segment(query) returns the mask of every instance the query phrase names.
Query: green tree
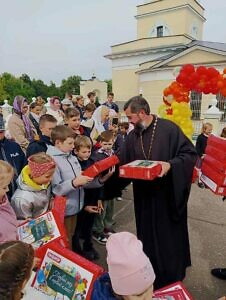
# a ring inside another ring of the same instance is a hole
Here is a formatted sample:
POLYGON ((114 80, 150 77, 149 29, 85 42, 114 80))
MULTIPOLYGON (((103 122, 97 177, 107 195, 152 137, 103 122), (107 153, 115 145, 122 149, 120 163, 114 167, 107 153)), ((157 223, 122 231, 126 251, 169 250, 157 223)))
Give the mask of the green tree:
POLYGON ((22 74, 20 77, 21 80, 25 83, 29 85, 33 84, 32 83, 30 77, 26 74, 22 74))
POLYGON ((60 88, 62 96, 64 97, 66 93, 67 92, 78 95, 80 92, 80 81, 83 79, 80 76, 76 75, 75 75, 62 80, 60 88))
POLYGON ((107 80, 103 80, 107 83, 107 90, 108 92, 112 92, 112 80, 111 79, 109 80, 105 79, 107 80))
POLYGON ((9 103, 12 104, 14 99, 16 95, 21 95, 28 99, 28 100, 32 98, 35 94, 35 90, 27 83, 26 83, 21 79, 14 76, 8 73, 3 73, 1 77, 1 79, 2 85, 6 95, 7 95, 7 98, 9 98, 9 103))
POLYGON ((49 89, 48 85, 46 85, 43 81, 39 79, 37 80, 33 79, 31 83, 31 85, 35 91, 35 95, 36 97, 38 96, 42 96, 43 98, 47 98, 49 95, 49 89))
POLYGON ((52 81, 51 80, 50 85, 48 88, 48 95, 47 95, 48 97, 55 96, 60 96, 58 97, 63 98, 63 96, 61 92, 61 89, 55 86, 57 85, 52 81))

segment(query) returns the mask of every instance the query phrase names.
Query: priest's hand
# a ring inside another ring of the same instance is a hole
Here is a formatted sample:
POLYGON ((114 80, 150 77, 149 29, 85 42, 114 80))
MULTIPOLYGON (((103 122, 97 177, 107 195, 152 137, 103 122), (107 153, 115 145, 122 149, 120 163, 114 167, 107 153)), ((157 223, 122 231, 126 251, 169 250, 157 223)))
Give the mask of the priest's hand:
POLYGON ((158 177, 162 177, 166 175, 167 175, 167 174, 171 167, 170 163, 162 161, 158 161, 158 163, 160 163, 162 167, 162 170, 158 177))

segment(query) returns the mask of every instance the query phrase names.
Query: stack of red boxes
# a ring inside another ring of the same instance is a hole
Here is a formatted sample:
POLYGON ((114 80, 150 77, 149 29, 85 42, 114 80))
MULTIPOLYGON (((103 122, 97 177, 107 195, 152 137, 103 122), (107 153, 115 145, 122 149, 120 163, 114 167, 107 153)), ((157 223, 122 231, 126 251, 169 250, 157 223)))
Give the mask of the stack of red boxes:
POLYGON ((208 139, 207 146, 205 152, 206 154, 203 161, 201 169, 202 173, 201 177, 201 181, 212 190, 215 194, 220 195, 226 196, 226 139, 212 135, 208 139))

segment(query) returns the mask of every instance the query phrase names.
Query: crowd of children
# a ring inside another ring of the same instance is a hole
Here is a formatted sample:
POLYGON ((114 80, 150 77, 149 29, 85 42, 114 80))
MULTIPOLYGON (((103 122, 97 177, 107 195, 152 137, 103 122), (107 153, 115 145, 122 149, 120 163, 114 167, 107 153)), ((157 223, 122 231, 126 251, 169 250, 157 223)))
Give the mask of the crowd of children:
MULTIPOLYGON (((10 204, 4 195, 1 205, 1 213, 3 213, 3 207, 11 212, 14 222, 10 224, 17 225, 16 220, 25 220, 35 218, 50 209, 55 194, 66 196, 66 206, 64 222, 70 247, 91 260, 97 259, 99 256, 92 243, 92 237, 101 244, 105 244, 110 234, 114 232, 113 227, 114 199, 122 194, 116 181, 119 180, 118 171, 113 167, 94 178, 82 175, 82 171, 96 162, 119 152, 128 130, 128 123, 118 124, 112 124, 112 118, 108 115, 112 114, 118 119, 117 112, 111 113, 108 100, 105 105, 95 106, 93 99, 93 93, 89 93, 90 101, 85 107, 83 96, 78 96, 75 103, 69 99, 61 103, 59 97, 52 97, 50 101, 51 107, 45 111, 40 99, 28 106, 28 102, 23 96, 16 96, 14 102, 14 111, 8 123, 10 132, 11 140, 6 139, 4 135, 5 130, 3 118, 1 121, 0 136, 4 142, 10 142, 18 153, 14 153, 15 159, 19 155, 22 160, 19 167, 15 168, 15 160, 11 160, 5 155, 2 159, 10 163, 16 172, 9 178, 10 191, 8 191, 10 204), (16 120, 18 133, 14 134, 14 119, 16 120), (80 247, 80 236, 86 237, 80 247)), ((111 103, 113 108, 113 97, 111 93, 111 103)))
MULTIPOLYGON (((55 195, 61 195, 66 197, 66 206, 64 222, 70 249, 92 261, 98 259, 99 255, 93 244, 92 239, 103 245, 107 244, 109 273, 97 281, 94 290, 93 299, 102 299, 99 294, 99 287, 108 283, 110 274, 112 286, 108 287, 108 293, 112 293, 112 299, 135 299, 133 295, 137 295, 136 299, 151 299, 155 276, 150 262, 142 250, 142 245, 133 234, 125 233, 116 234, 113 227, 114 223, 114 199, 121 199, 121 192, 118 165, 114 166, 94 178, 82 173, 96 162, 120 153, 126 138, 129 128, 129 123, 125 122, 119 123, 118 107, 113 101, 114 93, 109 94, 107 102, 101 105, 95 101, 95 96, 93 92, 87 94, 90 101, 85 107, 83 96, 77 96, 75 104, 70 98, 61 103, 59 97, 52 97, 50 101, 51 106, 46 112, 40 100, 28 107, 28 101, 21 96, 16 96, 14 102, 14 112, 9 122, 9 130, 12 140, 5 139, 5 129, 3 119, 0 118, 0 141, 1 147, 5 152, 0 161, 0 217, 1 221, 0 234, 0 276, 5 279, 0 281, 0 299, 21 299, 21 293, 29 277, 34 264, 34 252, 31 246, 17 241, 17 224, 22 220, 28 220, 36 217, 51 209, 55 195), (131 245, 135 251, 134 256, 129 256, 126 250, 131 245), (133 275, 126 273, 129 265, 132 269, 133 275), (12 274, 16 275, 16 280, 12 280, 12 274), (8 158, 8 152, 15 150, 8 158)), ((212 126, 209 122, 203 125, 202 134, 197 138, 196 148, 200 158, 196 165, 200 169, 208 137, 212 130, 212 126)), ((226 128, 224 128, 221 136, 226 138, 226 128)), ((199 186, 203 187, 199 179, 199 186)))

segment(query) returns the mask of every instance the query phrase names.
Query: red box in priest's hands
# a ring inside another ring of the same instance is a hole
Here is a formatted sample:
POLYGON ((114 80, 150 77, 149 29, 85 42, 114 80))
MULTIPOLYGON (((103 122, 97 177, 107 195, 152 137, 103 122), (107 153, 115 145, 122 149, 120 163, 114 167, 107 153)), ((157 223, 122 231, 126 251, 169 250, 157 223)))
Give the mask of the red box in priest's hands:
POLYGON ((102 160, 96 162, 88 168, 82 172, 82 175, 92 177, 92 178, 95 177, 104 171, 114 166, 119 163, 119 160, 117 156, 115 155, 113 155, 109 157, 102 160))
POLYGON ((155 161, 145 160, 136 160, 132 162, 122 166, 119 169, 119 176, 121 177, 139 179, 148 180, 152 180, 156 178, 160 174, 162 169, 161 164, 155 161))

